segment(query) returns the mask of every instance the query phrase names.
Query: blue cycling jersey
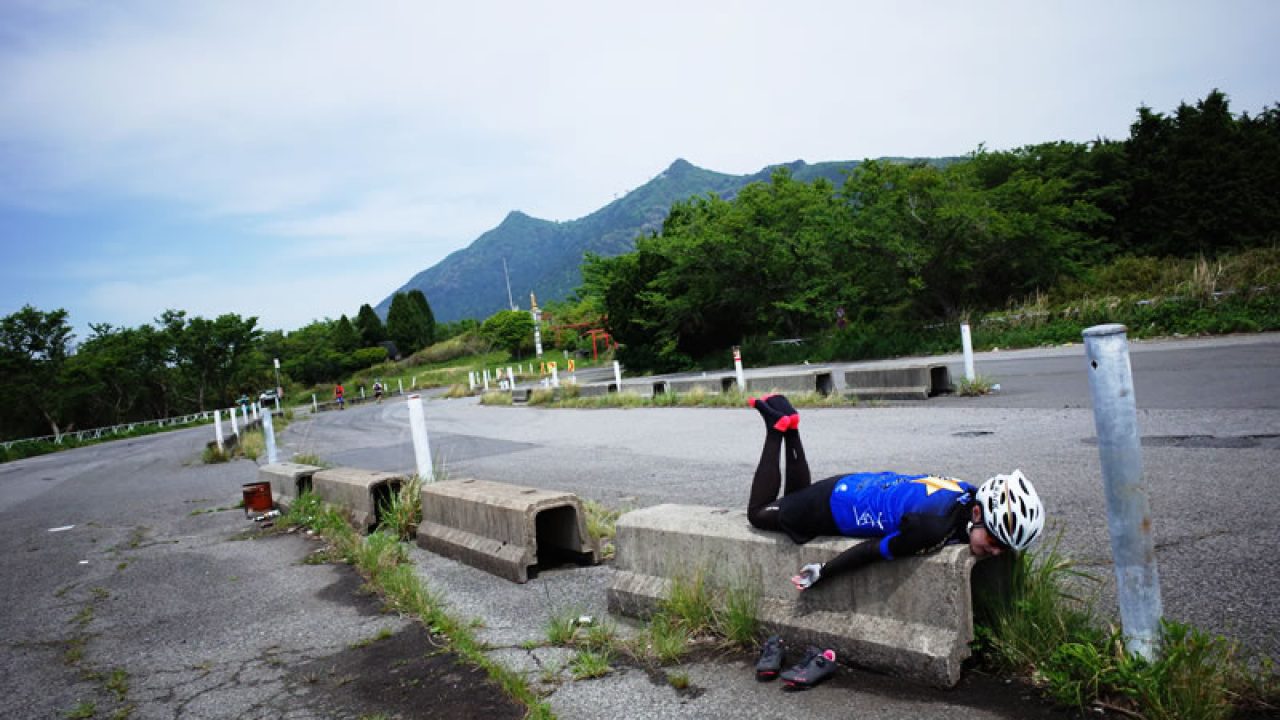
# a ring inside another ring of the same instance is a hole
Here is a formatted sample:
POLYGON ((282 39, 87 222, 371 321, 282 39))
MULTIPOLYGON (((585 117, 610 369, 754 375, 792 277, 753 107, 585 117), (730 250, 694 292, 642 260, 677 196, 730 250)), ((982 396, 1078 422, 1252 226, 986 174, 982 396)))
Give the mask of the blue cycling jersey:
POLYGON ((957 511, 970 505, 976 491, 975 487, 962 481, 933 475, 906 475, 893 472, 857 473, 842 476, 837 479, 829 500, 832 517, 841 534, 850 537, 881 537, 880 554, 886 559, 894 558, 889 546, 904 528, 904 520, 912 519, 913 536, 909 545, 913 550, 952 541, 958 533, 958 523, 963 523, 966 514, 957 511))

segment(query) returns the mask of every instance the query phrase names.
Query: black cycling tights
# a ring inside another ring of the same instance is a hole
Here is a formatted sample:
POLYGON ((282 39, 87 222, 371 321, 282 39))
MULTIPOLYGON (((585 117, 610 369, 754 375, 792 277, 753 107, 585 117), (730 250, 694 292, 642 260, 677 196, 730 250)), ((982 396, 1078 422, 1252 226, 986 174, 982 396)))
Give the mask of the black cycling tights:
POLYGON ((798 430, 791 430, 785 433, 768 428, 761 457, 753 478, 748 507, 748 518, 750 523, 759 529, 778 531, 782 530, 779 520, 778 494, 782 484, 779 456, 785 437, 786 479, 784 497, 811 485, 811 476, 798 430))

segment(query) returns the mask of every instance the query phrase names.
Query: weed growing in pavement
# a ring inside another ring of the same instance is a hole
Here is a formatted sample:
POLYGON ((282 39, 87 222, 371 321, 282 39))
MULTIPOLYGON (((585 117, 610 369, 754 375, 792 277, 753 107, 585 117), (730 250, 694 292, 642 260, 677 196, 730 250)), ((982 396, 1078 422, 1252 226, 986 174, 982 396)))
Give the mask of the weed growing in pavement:
POLYGON ((548 642, 555 646, 567 646, 573 641, 577 625, 577 619, 580 615, 575 611, 564 611, 548 619, 545 628, 548 642))
POLYGON ((457 383, 450 386, 448 390, 443 395, 444 398, 453 399, 468 397, 472 394, 467 385, 457 383))
POLYGON ((353 649, 358 649, 367 647, 381 641, 391 638, 393 634, 389 628, 382 628, 373 636, 356 641, 348 646, 353 649))
POLYGON ((704 571, 699 568, 686 575, 679 575, 672 578, 669 596, 660 603, 659 612, 667 615, 682 624, 690 634, 706 633, 715 627, 715 609, 712 594, 707 584, 704 571))
POLYGON ((667 672, 666 678, 669 685, 676 690, 682 690, 687 689, 690 685, 690 679, 687 673, 683 672, 667 672))
POLYGON ((202 463, 207 464, 215 464, 229 462, 231 455, 216 445, 207 446, 203 452, 201 458, 202 463))
POLYGON ((422 518, 421 493, 423 482, 421 478, 415 475, 408 482, 402 483, 396 494, 390 497, 388 501, 379 505, 380 529, 392 532, 399 540, 408 541, 416 538, 417 530, 422 518))
POLYGON ((569 663, 569 669, 576 680, 601 677, 609 673, 611 669, 609 663, 611 658, 608 654, 590 649, 583 649, 578 651, 569 663))
POLYGON ((641 657, 651 657, 663 664, 675 663, 689 651, 691 639, 690 633, 683 624, 666 614, 660 613, 650 618, 645 631, 636 637, 633 646, 641 657))
POLYGON ((1094 705, 1149 719, 1198 718, 1216 720, 1229 717, 1236 708, 1275 709, 1280 706, 1280 678, 1269 664, 1254 671, 1240 654, 1238 644, 1177 622, 1164 621, 1159 656, 1150 662, 1128 653, 1117 629, 1102 630, 1089 602, 1074 593, 1079 587, 1098 581, 1075 567, 1059 550, 1061 534, 1040 553, 1024 552, 1013 558, 1012 578, 1006 593, 1001 595, 983 594, 977 598, 975 629, 984 662, 999 671, 1025 674, 1059 703, 1083 709, 1094 705))
POLYGON ((496 391, 490 391, 483 394, 480 401, 481 405, 489 405, 508 406, 512 405, 512 398, 510 392, 496 391))
POLYGON ((104 687, 115 695, 118 700, 122 702, 126 700, 129 690, 129 675, 123 668, 114 668, 106 679, 104 687))
POLYGON ((600 503, 587 499, 582 500, 588 534, 595 540, 600 550, 601 557, 605 559, 613 557, 615 553, 614 539, 616 535, 616 523, 623 511, 610 509, 600 503))
POLYGON ((69 720, 80 720, 92 718, 96 715, 96 704, 90 701, 82 701, 64 715, 69 720))
POLYGON ((262 430, 248 430, 241 434, 240 441, 237 447, 237 452, 242 455, 247 459, 256 461, 265 451, 265 436, 262 430))
POLYGON ((716 630, 733 644, 744 647, 750 647, 754 645, 760 630, 760 624, 758 618, 760 607, 759 583, 749 583, 741 582, 732 585, 725 589, 722 595, 722 606, 716 613, 716 630))
POLYGON ((547 405, 552 403, 556 396, 556 390, 549 388, 537 388, 531 392, 527 401, 529 405, 547 405))
POLYGON ((963 378, 957 383, 956 390, 957 394, 966 397, 971 397, 985 395, 989 394, 993 391, 995 384, 991 379, 981 375, 975 375, 974 379, 963 378))
POLYGON ((298 464, 309 465, 324 468, 329 468, 333 467, 332 463, 324 460, 314 453, 298 453, 293 456, 293 462, 298 464))

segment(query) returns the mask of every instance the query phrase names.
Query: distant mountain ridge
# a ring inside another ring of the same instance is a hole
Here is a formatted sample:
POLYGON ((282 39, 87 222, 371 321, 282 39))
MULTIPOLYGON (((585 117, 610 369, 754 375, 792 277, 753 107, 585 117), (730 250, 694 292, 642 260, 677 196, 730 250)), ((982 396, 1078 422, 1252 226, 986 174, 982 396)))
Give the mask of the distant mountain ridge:
MULTIPOLYGON (((750 175, 730 175, 699 168, 680 158, 645 184, 583 218, 562 222, 543 220, 514 210, 496 227, 484 233, 464 249, 457 250, 432 267, 417 273, 396 292, 418 289, 425 293, 437 322, 450 322, 465 318, 483 319, 509 306, 503 259, 507 262, 512 297, 518 306, 527 309, 529 292, 535 292, 540 303, 567 298, 581 283, 580 266, 586 251, 609 257, 633 251, 635 238, 660 228, 674 202, 713 192, 726 199, 751 182, 767 181, 777 167, 787 167, 795 178, 809 183, 820 177, 842 185, 846 173, 860 164, 854 160, 808 164, 802 161, 770 166, 750 175)), ((384 319, 393 293, 374 308, 384 319)))

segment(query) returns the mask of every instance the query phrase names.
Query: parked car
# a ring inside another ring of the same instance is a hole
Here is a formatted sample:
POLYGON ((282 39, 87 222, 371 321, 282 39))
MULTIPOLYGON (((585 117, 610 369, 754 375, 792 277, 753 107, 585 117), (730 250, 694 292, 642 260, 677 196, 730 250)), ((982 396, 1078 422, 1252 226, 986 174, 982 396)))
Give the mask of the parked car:
POLYGON ((270 389, 262 392, 259 396, 259 401, 260 405, 265 406, 269 404, 273 404, 277 398, 277 394, 274 389, 270 389))

